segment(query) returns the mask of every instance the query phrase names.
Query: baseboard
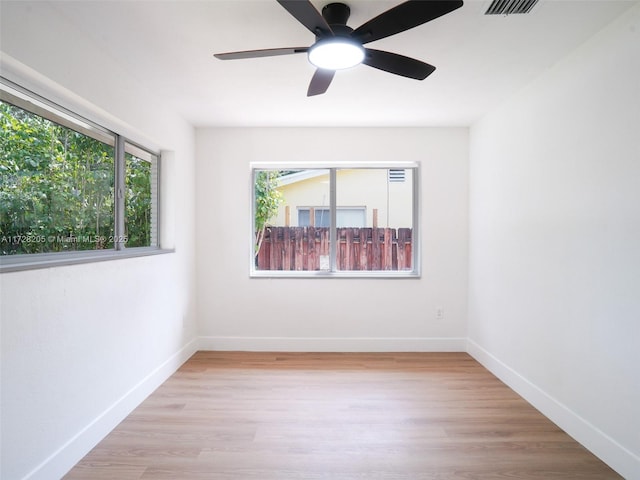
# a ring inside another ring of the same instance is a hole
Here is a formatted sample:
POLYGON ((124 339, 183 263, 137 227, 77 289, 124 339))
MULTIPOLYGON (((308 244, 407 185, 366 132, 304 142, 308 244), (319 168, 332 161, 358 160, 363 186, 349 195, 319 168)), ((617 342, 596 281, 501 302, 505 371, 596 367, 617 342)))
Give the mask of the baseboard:
POLYGON ((640 458, 624 447, 593 425, 524 377, 473 341, 468 339, 467 352, 492 373, 511 388, 552 421, 626 479, 631 480, 640 480, 640 458))
POLYGON ((206 336, 200 337, 199 346, 201 350, 224 351, 275 351, 298 352, 434 352, 461 352, 466 351, 466 338, 420 338, 358 337, 323 337, 319 338, 301 337, 242 337, 220 336, 206 336))
POLYGON ((49 480, 62 477, 146 398, 197 351, 198 340, 194 339, 186 345, 148 375, 59 449, 22 479, 24 480, 49 480))

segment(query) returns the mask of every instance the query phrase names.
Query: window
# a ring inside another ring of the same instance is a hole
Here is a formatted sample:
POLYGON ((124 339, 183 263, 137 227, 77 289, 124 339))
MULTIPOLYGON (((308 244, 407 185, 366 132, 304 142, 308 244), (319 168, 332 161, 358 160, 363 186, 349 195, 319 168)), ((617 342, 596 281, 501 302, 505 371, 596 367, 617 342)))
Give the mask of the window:
POLYGON ((418 163, 395 162, 387 164, 297 166, 257 163, 252 165, 253 195, 251 261, 251 274, 258 277, 289 276, 303 276, 324 277, 330 276, 415 277, 419 275, 418 226, 418 163))
POLYGON ((125 236, 127 240, 126 248, 157 246, 157 187, 158 183, 157 172, 157 156, 129 143, 125 143, 125 207, 126 211, 125 220, 125 236))
MULTIPOLYGON (((325 207, 298 207, 298 226, 330 227, 330 209, 325 207), (311 224, 311 218, 315 221, 311 224)), ((365 227, 366 218, 365 211, 365 207, 337 207, 336 212, 336 227, 365 227)))
POLYGON ((2 79, 0 87, 0 256, 3 271, 33 267, 46 260, 49 265, 54 254, 68 262, 82 253, 86 259, 89 253, 114 253, 138 247, 158 247, 158 155, 2 79))

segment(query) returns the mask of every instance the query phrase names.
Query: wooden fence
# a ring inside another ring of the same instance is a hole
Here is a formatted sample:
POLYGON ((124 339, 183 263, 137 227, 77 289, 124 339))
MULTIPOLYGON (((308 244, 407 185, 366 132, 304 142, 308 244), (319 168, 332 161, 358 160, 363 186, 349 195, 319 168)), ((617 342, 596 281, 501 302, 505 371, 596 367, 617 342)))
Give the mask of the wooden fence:
MULTIPOLYGON (((337 266, 339 270, 412 270, 412 229, 408 228, 393 229, 389 228, 337 228, 337 266)), ((256 265, 259 270, 315 271, 328 268, 329 244, 329 227, 268 227, 260 249, 256 258, 256 265)))

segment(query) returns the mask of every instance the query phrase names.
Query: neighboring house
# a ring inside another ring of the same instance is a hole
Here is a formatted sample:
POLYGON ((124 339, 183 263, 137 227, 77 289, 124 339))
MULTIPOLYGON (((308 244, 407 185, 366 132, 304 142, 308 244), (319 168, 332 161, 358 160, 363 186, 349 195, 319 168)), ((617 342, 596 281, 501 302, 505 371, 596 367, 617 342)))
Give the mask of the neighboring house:
MULTIPOLYGON (((337 212, 336 227, 370 227, 411 228, 413 211, 412 182, 412 169, 342 169, 337 172, 337 212)), ((329 226, 329 171, 321 169, 306 169, 284 175, 279 179, 277 188, 282 194, 284 200, 276 216, 270 223, 276 226, 329 226)))

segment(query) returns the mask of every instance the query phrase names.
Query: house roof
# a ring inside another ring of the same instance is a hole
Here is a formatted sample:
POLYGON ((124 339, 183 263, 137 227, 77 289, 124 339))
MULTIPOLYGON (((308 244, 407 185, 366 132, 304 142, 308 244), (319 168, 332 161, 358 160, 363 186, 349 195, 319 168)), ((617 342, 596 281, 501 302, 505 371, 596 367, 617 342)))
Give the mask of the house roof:
POLYGON ((312 169, 308 169, 293 173, 287 174, 278 178, 277 181, 277 186, 280 187, 288 185, 299 182, 305 180, 319 177, 328 174, 328 170, 312 169))

